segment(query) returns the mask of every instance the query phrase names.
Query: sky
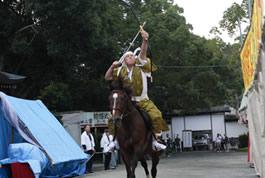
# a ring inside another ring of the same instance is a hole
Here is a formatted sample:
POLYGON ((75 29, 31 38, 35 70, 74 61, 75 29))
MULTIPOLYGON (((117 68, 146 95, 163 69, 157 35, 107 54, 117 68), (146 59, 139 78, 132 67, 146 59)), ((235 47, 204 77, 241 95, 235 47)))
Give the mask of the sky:
MULTIPOLYGON (((187 23, 191 24, 193 27, 193 33, 206 38, 210 38, 209 31, 210 31, 212 27, 217 26, 223 15, 223 12, 228 8, 235 2, 236 2, 241 5, 242 0, 174 0, 177 5, 183 8, 184 8, 184 15, 186 19, 187 23)), ((224 41, 229 42, 233 42, 233 39, 228 36, 227 34, 224 34, 221 36, 224 41)))

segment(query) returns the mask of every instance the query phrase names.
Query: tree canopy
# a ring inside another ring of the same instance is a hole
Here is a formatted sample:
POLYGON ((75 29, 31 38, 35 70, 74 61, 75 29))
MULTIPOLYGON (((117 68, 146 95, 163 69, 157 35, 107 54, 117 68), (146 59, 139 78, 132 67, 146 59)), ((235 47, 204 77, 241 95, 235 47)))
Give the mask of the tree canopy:
MULTIPOLYGON (((152 98, 162 111, 169 112, 173 110, 182 110, 186 111, 218 105, 229 104, 236 107, 237 98, 242 92, 241 70, 240 66, 239 53, 240 46, 236 44, 227 44, 220 39, 214 39, 208 40, 193 34, 191 25, 187 23, 183 14, 183 9, 171 1, 165 0, 131 0, 127 1, 117 0, 66 0, 62 1, 40 0, 1 0, 0 5, 0 38, 1 44, 0 62, 2 70, 27 76, 27 80, 17 90, 17 96, 34 99, 40 98, 54 111, 77 110, 93 111, 108 110, 108 84, 103 77, 105 72, 114 59, 118 59, 129 44, 139 27, 137 19, 141 22, 147 21, 145 28, 150 34, 149 43, 153 61, 160 69, 154 74, 154 81, 150 87, 150 94, 152 98)), ((134 49, 140 45, 141 40, 137 39, 134 49)))

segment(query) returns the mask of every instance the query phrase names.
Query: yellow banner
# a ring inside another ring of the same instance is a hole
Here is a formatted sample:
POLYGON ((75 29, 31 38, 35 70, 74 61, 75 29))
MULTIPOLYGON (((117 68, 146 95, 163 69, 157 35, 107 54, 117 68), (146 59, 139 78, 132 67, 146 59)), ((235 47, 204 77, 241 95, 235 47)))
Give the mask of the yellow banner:
POLYGON ((241 56, 241 62, 243 77, 245 89, 246 92, 250 87, 254 79, 254 74, 257 62, 259 55, 259 51, 262 32, 263 6, 263 0, 253 0, 254 5, 253 3, 252 16, 251 25, 249 31, 245 40, 243 48, 242 47, 240 58, 241 56))

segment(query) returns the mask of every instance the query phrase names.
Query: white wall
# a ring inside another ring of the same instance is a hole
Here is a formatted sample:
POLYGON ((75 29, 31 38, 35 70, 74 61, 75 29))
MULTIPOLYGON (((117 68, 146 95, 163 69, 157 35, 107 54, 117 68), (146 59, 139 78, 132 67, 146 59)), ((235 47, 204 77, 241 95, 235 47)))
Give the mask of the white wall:
POLYGON ((77 123, 75 124, 70 124, 64 125, 64 127, 69 134, 75 141, 78 145, 81 145, 81 129, 79 124, 77 123))
POLYGON ((236 121, 234 122, 226 122, 226 126, 227 136, 230 137, 238 137, 238 136, 243 134, 247 134, 248 131, 247 127, 241 124, 240 124, 236 121))
POLYGON ((175 138, 173 137, 174 135, 172 137, 171 126, 169 123, 168 126, 169 130, 165 132, 162 132, 162 138, 166 138, 166 136, 168 133, 170 138, 175 138))
POLYGON ((180 136, 178 137, 182 139, 182 131, 185 130, 184 125, 184 117, 173 117, 172 120, 171 125, 172 123, 172 132, 175 139, 176 135, 177 134, 180 136))
POLYGON ((203 130, 211 130, 211 126, 210 115, 200 115, 196 116, 186 116, 185 118, 186 126, 186 130, 198 131, 203 130))
POLYGON ((202 130, 213 130, 213 138, 215 138, 218 132, 219 133, 223 135, 225 134, 224 115, 222 114, 212 114, 212 117, 209 113, 208 115, 187 116, 173 117, 172 120, 172 132, 174 137, 177 135, 175 134, 179 134, 179 137, 182 138, 182 131, 185 130, 199 131, 202 130), (211 128, 211 116, 212 118, 212 127, 214 128, 211 128))
POLYGON ((217 135, 217 133, 219 133, 223 136, 225 133, 225 128, 224 115, 222 114, 213 114, 212 117, 212 122, 213 132, 212 130, 213 135, 213 139, 215 139, 217 135))

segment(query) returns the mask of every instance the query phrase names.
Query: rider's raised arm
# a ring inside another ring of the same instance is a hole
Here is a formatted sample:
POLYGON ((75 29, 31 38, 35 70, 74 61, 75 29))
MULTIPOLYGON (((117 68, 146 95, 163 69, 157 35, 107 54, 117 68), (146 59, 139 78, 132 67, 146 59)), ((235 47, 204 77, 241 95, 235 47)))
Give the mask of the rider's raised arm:
POLYGON ((140 29, 141 27, 142 42, 140 55, 138 59, 139 61, 143 66, 140 68, 142 68, 144 72, 150 73, 152 69, 152 73, 153 72, 157 70, 157 68, 151 61, 151 59, 147 58, 148 41, 149 35, 141 26, 140 29))
POLYGON ((118 67, 119 65, 120 67, 120 63, 118 61, 114 61, 105 74, 105 80, 113 80, 113 73, 114 69, 118 67))
POLYGON ((142 26, 140 26, 141 30, 140 28, 142 37, 142 42, 140 56, 140 60, 146 60, 148 45, 148 40, 149 34, 144 30, 142 26))

